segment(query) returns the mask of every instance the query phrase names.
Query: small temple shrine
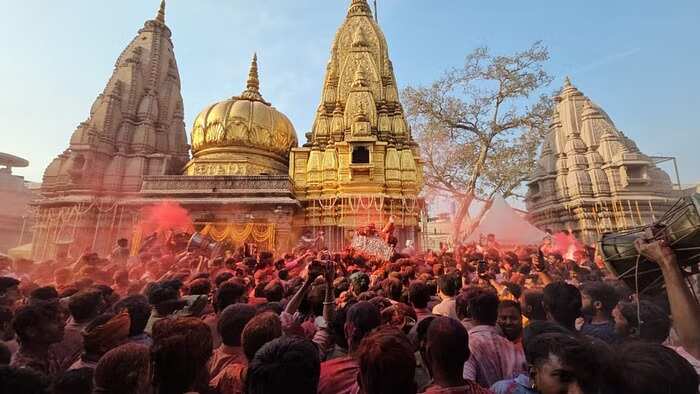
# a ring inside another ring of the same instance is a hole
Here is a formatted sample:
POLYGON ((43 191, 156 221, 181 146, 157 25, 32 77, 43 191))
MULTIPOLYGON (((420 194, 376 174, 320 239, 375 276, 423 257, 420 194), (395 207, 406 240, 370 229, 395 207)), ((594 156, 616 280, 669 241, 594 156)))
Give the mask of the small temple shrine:
POLYGON ((583 94, 566 78, 563 88, 554 99, 556 103, 549 132, 541 148, 541 154, 535 171, 528 182, 526 201, 529 221, 541 229, 555 231, 567 230, 586 242, 595 242, 602 233, 623 230, 649 224, 661 217, 676 201, 676 193, 668 175, 656 165, 652 158, 640 152, 635 143, 618 129, 606 112, 583 94))
POLYGON ((66 148, 45 170, 40 198, 35 204, 36 215, 32 257, 39 259, 53 257, 65 244, 74 256, 86 249, 108 254, 118 238, 129 238, 135 248, 147 234, 139 225, 143 220, 144 208, 170 201, 185 209, 193 222, 193 229, 233 244, 256 243, 261 249, 285 251, 292 247, 304 230, 325 231, 327 245, 336 250, 344 245, 357 227, 373 222, 380 226, 394 215, 399 240, 421 241, 418 234, 421 208, 422 165, 401 106, 387 44, 366 0, 352 0, 345 20, 334 39, 315 122, 305 144, 299 148, 296 131, 291 121, 262 97, 257 55, 253 59, 243 92, 205 107, 194 120, 188 145, 178 69, 169 27, 165 20, 165 4, 163 0, 155 18, 147 22, 117 59, 112 76, 93 104, 88 119, 78 125, 66 148))

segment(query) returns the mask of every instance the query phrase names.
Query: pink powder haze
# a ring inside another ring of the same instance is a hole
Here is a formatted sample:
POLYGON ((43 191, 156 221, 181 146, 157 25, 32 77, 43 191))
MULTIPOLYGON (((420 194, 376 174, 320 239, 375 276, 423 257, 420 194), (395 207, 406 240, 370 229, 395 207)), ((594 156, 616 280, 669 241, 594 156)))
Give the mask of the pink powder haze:
POLYGON ((193 223, 188 211, 176 202, 170 201, 165 201, 156 205, 145 207, 141 210, 141 221, 140 226, 143 234, 150 234, 154 232, 162 233, 171 230, 178 230, 190 233, 194 231, 193 223))

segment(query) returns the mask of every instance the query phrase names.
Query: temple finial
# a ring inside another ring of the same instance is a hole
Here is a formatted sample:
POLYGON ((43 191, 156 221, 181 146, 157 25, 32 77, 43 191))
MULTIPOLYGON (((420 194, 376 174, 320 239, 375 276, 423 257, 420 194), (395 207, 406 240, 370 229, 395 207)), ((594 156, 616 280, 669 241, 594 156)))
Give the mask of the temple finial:
POLYGON ((367 1, 368 0, 352 0, 349 8, 348 15, 349 16, 362 15, 371 17, 372 13, 371 9, 367 1))
POLYGON ((265 102, 260 93, 260 84, 258 72, 257 55, 255 52, 252 60, 250 68, 247 82, 246 86, 246 90, 241 94, 241 97, 250 100, 259 101, 265 103, 265 102))
POLYGON ((257 57, 257 53, 254 53, 249 72, 247 83, 247 90, 252 92, 259 93, 259 79, 258 70, 257 57))
POLYGON ((156 20, 162 23, 165 23, 165 10, 166 4, 165 0, 161 0, 160 6, 156 17, 156 20))

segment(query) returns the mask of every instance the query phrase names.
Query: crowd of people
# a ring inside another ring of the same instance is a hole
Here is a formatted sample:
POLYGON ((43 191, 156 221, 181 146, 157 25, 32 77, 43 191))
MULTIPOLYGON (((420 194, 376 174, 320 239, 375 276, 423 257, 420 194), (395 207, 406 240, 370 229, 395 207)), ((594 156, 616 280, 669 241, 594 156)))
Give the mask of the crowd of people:
POLYGON ((672 250, 662 242, 637 241, 638 252, 661 266, 666 292, 641 297, 615 278, 584 248, 566 259, 547 243, 533 246, 503 247, 491 236, 484 243, 416 254, 413 248, 384 261, 350 249, 334 254, 318 246, 278 256, 264 250, 251 256, 241 249, 214 256, 165 244, 131 256, 128 241, 122 239, 108 257, 86 252, 75 260, 62 255, 46 262, 0 257, 0 393, 110 394, 357 393, 374 394, 453 393, 540 394, 579 393, 698 393, 700 362, 700 306, 684 279, 672 250))

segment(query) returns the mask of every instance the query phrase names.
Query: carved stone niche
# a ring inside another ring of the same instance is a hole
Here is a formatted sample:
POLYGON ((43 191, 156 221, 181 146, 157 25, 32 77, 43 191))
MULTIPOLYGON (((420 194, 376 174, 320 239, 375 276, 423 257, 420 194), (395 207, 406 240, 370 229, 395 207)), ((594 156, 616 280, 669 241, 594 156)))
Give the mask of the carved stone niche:
POLYGON ((527 194, 528 198, 532 199, 533 201, 538 199, 542 197, 542 194, 539 182, 535 181, 528 184, 528 189, 527 194))
POLYGON ((629 164, 621 167, 621 173, 623 181, 625 187, 627 186, 640 185, 644 185, 648 184, 650 180, 648 174, 648 166, 645 164, 629 164))

